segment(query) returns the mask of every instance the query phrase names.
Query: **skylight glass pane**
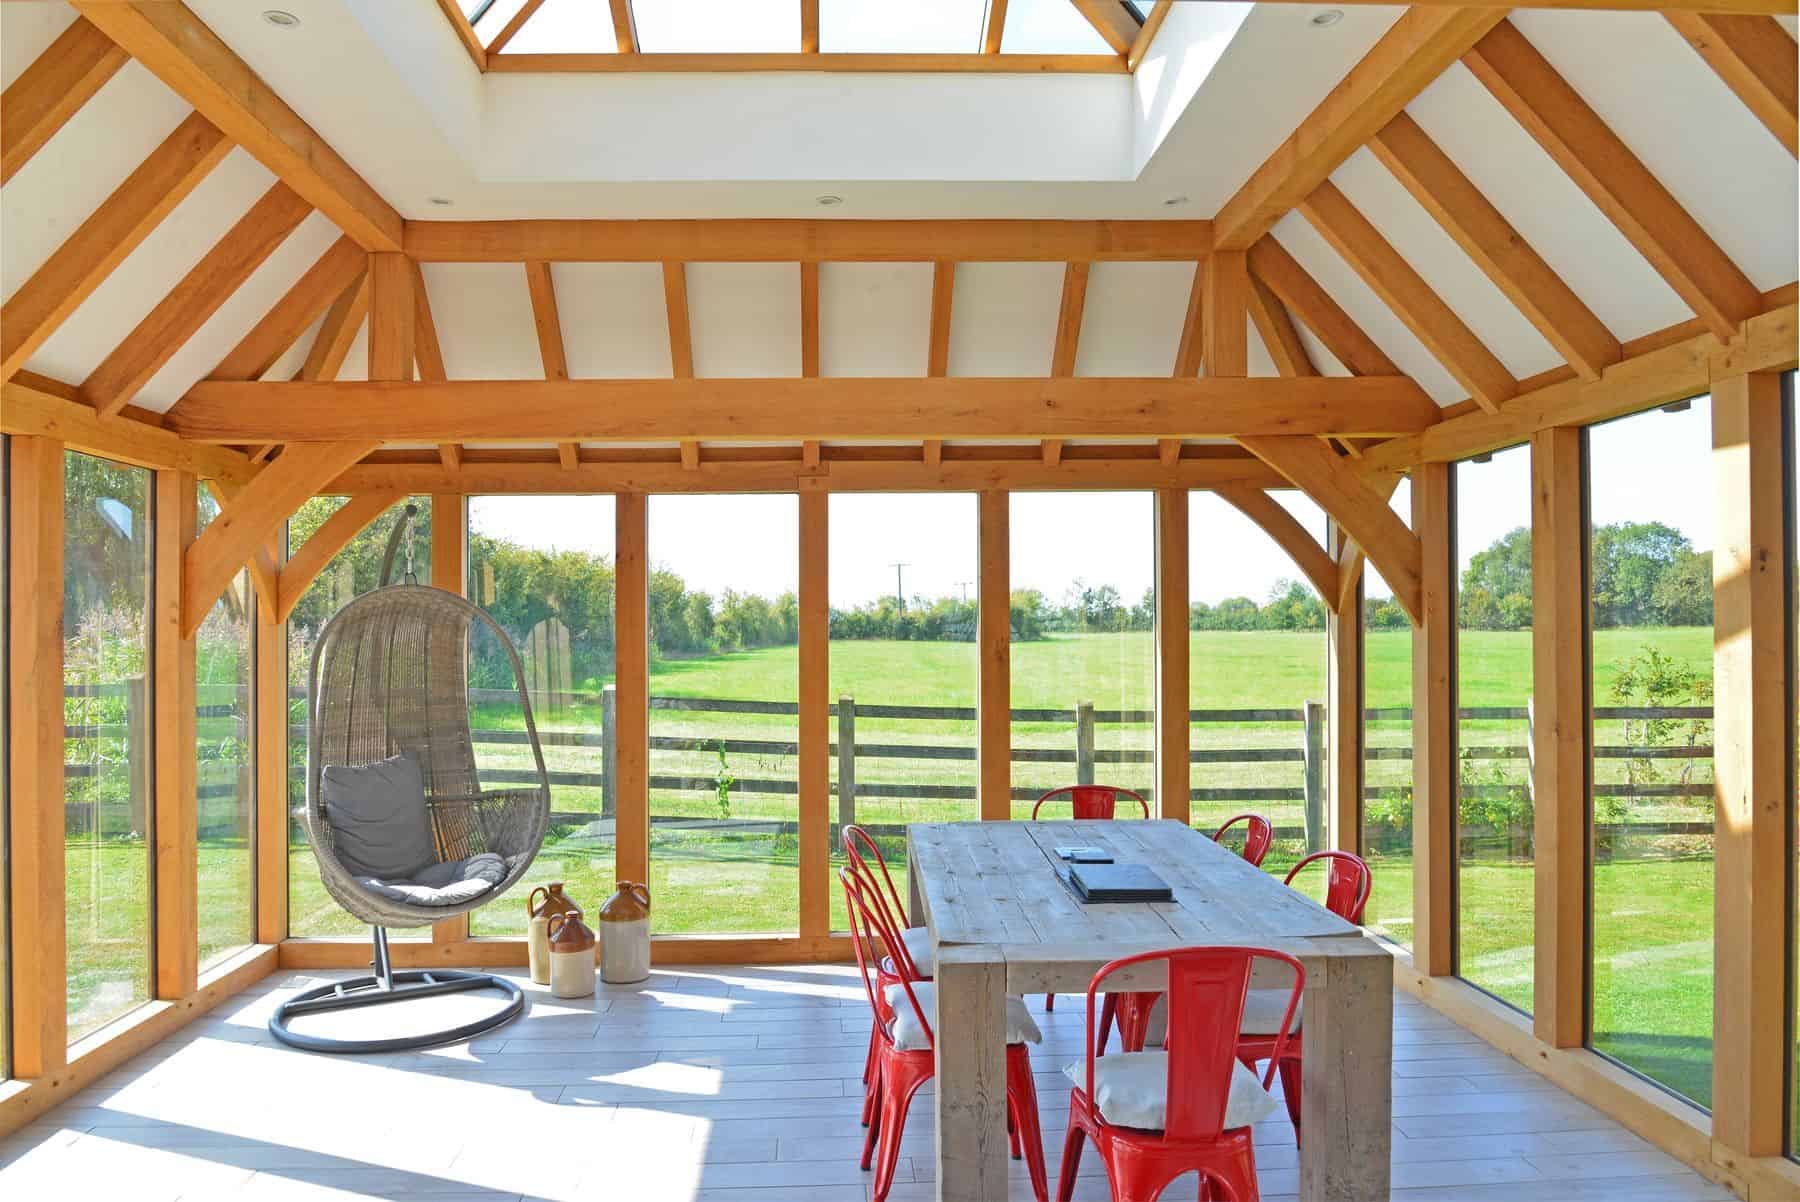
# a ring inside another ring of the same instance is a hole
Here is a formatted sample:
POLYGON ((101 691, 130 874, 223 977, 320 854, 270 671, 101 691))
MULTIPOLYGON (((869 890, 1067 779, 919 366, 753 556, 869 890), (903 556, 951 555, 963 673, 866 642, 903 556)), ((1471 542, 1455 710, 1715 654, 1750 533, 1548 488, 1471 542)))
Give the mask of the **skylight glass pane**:
POLYGON ((1112 49, 1069 0, 1010 0, 1001 47, 1003 53, 1046 54, 1112 54, 1112 49))
POLYGON ((687 53, 798 52, 800 48, 799 5, 792 0, 632 0, 640 51, 647 53, 687 53))
POLYGON ((526 23, 501 53, 617 53, 617 41, 611 17, 610 6, 590 0, 548 0, 526 23))
POLYGON ((498 35, 523 5, 526 0, 495 0, 483 10, 482 0, 464 0, 464 5, 480 39, 484 45, 498 35))
POLYGON ((946 53, 976 53, 981 49, 985 0, 909 0, 898 5, 891 0, 822 0, 820 20, 820 48, 822 52, 946 53))
POLYGON ((1130 0, 1130 6, 1137 14, 1141 20, 1147 19, 1150 13, 1155 6, 1156 0, 1130 0))

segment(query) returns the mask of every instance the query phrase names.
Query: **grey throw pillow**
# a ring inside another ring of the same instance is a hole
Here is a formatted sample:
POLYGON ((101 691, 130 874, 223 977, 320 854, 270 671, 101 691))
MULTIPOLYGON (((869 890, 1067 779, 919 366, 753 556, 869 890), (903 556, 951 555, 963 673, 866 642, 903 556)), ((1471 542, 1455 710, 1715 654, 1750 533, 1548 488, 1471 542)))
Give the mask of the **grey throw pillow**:
POLYGON ((383 880, 371 877, 358 878, 358 883, 366 890, 393 901, 419 906, 450 906, 463 904, 489 892, 505 878, 508 868, 502 857, 493 853, 481 853, 467 859, 432 865, 409 880, 383 880))
POLYGON ((325 817, 332 829, 335 855, 353 876, 392 880, 410 878, 438 860, 428 821, 421 771, 416 757, 404 752, 388 759, 361 766, 326 766, 321 773, 321 789, 325 817))

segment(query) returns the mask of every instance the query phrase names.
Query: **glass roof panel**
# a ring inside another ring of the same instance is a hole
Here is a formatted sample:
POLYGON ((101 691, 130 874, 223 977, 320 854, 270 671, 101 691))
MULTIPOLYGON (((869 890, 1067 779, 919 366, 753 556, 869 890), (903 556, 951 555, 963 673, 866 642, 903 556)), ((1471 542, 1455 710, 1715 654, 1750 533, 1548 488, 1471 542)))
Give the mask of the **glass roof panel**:
POLYGON ((821 0, 820 43, 821 52, 930 53, 973 53, 980 52, 986 6, 983 0, 909 0, 898 4, 891 0, 821 0))
POLYGON ((547 0, 506 46, 501 53, 617 53, 617 42, 608 5, 589 0, 547 0))
POLYGON ((800 48, 799 5, 792 0, 632 0, 640 50, 646 53, 727 53, 798 52, 800 48))
POLYGON ((1155 6, 1156 0, 1129 0, 1131 6, 1141 20, 1146 20, 1155 6))
POLYGON ((1112 49, 1069 0, 1010 0, 1001 48, 1003 53, 1046 54, 1113 54, 1112 49))
POLYGON ((481 0, 463 0, 463 5, 475 28, 478 36, 484 45, 495 38, 523 5, 526 0, 493 0, 492 4, 481 0))

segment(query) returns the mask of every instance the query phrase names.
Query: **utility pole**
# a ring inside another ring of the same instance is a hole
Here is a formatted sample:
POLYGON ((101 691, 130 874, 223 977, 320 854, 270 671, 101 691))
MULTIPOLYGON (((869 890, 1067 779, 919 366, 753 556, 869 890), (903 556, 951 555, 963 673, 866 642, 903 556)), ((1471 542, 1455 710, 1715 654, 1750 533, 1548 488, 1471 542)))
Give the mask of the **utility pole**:
POLYGON ((904 562, 890 564, 896 571, 896 598, 899 609, 904 613, 905 605, 905 600, 903 586, 903 569, 911 564, 904 562))
POLYGON ((967 581, 958 581, 957 584, 961 591, 961 598, 962 602, 966 603, 968 598, 966 593, 971 582, 967 581))

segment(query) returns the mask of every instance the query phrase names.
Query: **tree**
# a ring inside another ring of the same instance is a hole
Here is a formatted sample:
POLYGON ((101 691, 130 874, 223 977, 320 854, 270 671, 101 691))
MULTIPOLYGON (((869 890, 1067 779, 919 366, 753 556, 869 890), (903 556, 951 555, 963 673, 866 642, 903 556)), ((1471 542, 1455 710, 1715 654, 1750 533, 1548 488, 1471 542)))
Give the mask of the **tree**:
POLYGON ((1473 556, 1461 579, 1461 625, 1474 629, 1522 629, 1530 626, 1530 605, 1532 593, 1531 533, 1528 527, 1518 527, 1473 556))
POLYGON ((1590 570, 1594 625, 1600 628, 1657 624, 1659 616, 1654 601, 1656 585, 1666 569, 1684 554, 1692 554, 1691 544, 1685 535, 1661 522, 1637 523, 1626 522, 1595 527, 1590 540, 1590 570))

